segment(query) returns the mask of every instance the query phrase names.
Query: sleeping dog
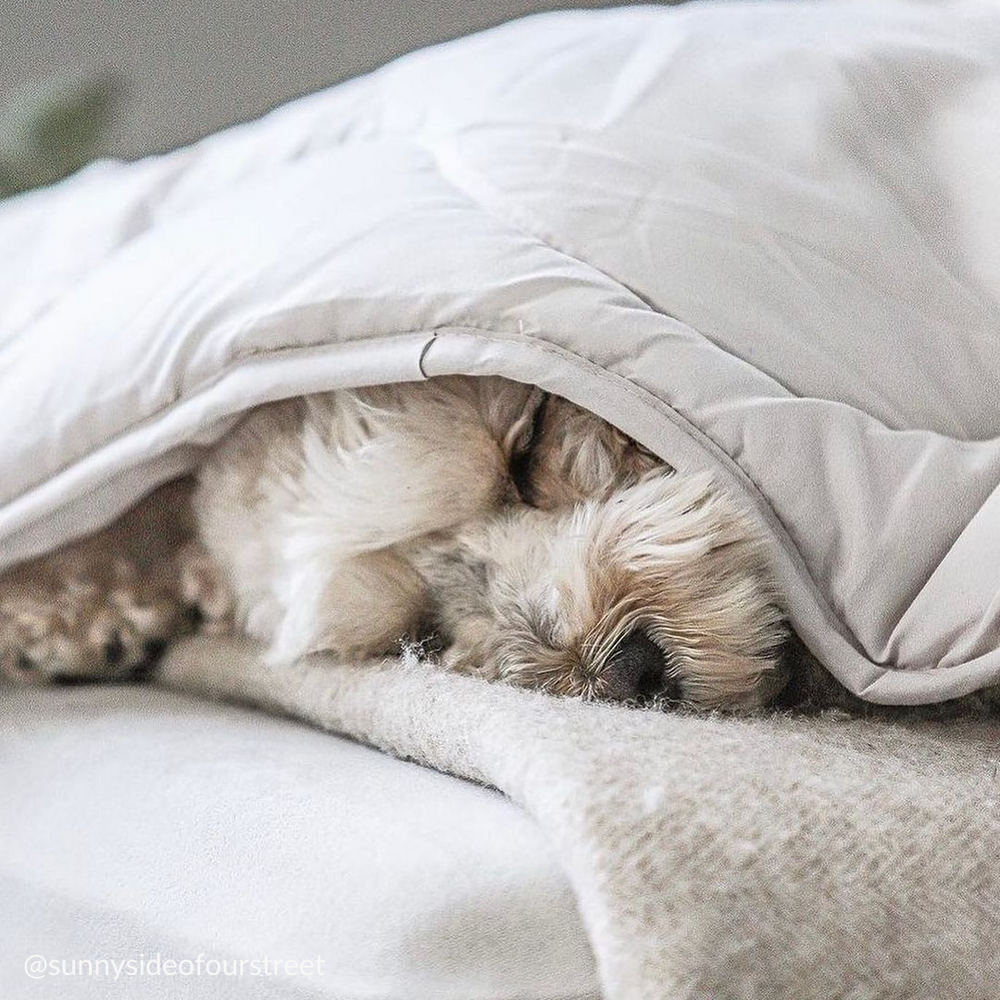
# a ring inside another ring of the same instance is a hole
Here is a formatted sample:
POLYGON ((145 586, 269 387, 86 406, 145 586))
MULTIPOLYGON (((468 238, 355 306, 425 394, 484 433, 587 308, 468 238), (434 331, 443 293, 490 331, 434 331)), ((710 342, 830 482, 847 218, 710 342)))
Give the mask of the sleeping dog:
POLYGON ((216 632, 237 628, 266 643, 273 661, 285 662, 317 650, 360 661, 398 649, 401 642, 430 642, 444 667, 569 696, 628 702, 680 703, 705 708, 752 708, 768 700, 781 685, 779 653, 787 635, 757 534, 737 506, 703 475, 682 476, 603 420, 561 398, 500 378, 448 377, 419 383, 332 392, 270 404, 251 411, 207 457, 194 478, 162 486, 108 529, 15 569, 0 580, 0 661, 6 674, 22 681, 125 678, 145 671, 167 642, 195 627, 216 632))

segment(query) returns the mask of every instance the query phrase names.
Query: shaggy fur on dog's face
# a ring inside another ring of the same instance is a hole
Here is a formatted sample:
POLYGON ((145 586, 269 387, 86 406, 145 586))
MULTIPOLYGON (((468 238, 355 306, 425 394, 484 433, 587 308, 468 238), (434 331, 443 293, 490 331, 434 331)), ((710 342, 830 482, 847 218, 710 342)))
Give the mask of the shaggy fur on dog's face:
POLYGON ((668 472, 650 472, 634 484, 610 492, 605 498, 580 501, 568 508, 545 511, 516 506, 500 516, 470 525, 422 552, 417 561, 435 594, 437 619, 449 644, 443 662, 450 667, 560 694, 610 700, 683 702, 703 707, 754 707, 777 687, 776 658, 785 633, 772 597, 761 551, 746 525, 704 477, 681 477, 668 472))
POLYGON ((767 701, 784 683, 777 659, 786 636, 757 535, 707 476, 681 477, 643 448, 594 415, 556 396, 526 399, 507 464, 521 501, 408 547, 407 557, 428 584, 432 620, 445 644, 443 663, 450 668, 564 695, 610 700, 679 702, 706 708, 749 708, 767 701))
POLYGON ((596 699, 680 702, 705 707, 743 708, 761 703, 780 685, 777 661, 785 633, 756 535, 735 505, 704 476, 681 476, 600 418, 564 400, 503 379, 454 377, 413 384, 336 392, 264 406, 250 414, 204 461, 192 498, 193 525, 171 536, 170 551, 156 560, 157 615, 145 614, 151 570, 125 551, 142 551, 141 536, 148 527, 162 550, 164 510, 184 508, 175 490, 162 490, 101 536, 29 564, 0 581, 0 662, 17 678, 120 676, 132 670, 142 651, 179 633, 192 602, 217 631, 230 621, 269 644, 275 662, 322 650, 357 661, 397 650, 400 641, 436 637, 443 666, 561 694, 596 699), (123 558, 132 568, 102 589, 100 563, 123 558))

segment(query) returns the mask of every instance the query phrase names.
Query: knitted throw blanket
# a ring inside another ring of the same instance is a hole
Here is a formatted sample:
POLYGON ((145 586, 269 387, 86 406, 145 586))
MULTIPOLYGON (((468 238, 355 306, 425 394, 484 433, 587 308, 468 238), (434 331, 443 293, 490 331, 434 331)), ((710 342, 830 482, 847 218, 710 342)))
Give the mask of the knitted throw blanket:
POLYGON ((365 668, 339 666, 320 656, 292 667, 267 668, 248 643, 196 638, 173 649, 164 666, 163 681, 171 686, 230 700, 256 702, 430 766, 498 788, 522 805, 550 836, 576 893, 608 1000, 831 1000, 899 1000, 905 996, 995 1000, 1000 974, 996 929, 1000 908, 1000 874, 995 847, 1000 829, 995 725, 979 722, 903 726, 829 716, 742 719, 661 714, 562 700, 442 673, 417 662, 389 662, 365 668))

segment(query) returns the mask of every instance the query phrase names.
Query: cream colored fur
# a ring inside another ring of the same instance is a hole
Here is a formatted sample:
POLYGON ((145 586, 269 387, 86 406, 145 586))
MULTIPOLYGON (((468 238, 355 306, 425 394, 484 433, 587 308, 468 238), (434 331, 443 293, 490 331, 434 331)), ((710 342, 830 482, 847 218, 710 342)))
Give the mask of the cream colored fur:
POLYGON ((140 559, 145 537, 166 515, 167 495, 161 490, 95 542, 86 540, 13 572, 0 583, 0 647, 6 672, 22 680, 125 675, 143 665, 151 648, 185 631, 189 604, 215 632, 233 625, 268 645, 273 664, 323 650, 357 662, 397 649, 404 642, 428 642, 449 668, 567 695, 622 700, 663 698, 711 708, 755 705, 772 690, 784 631, 758 543, 745 518, 704 476, 682 477, 602 420, 566 401, 500 378, 451 377, 410 384, 332 392, 273 404, 251 411, 204 461, 193 487, 169 486, 169 505, 178 512, 170 533, 159 529, 159 557, 140 559), (97 570, 97 551, 125 567, 127 580, 97 570))

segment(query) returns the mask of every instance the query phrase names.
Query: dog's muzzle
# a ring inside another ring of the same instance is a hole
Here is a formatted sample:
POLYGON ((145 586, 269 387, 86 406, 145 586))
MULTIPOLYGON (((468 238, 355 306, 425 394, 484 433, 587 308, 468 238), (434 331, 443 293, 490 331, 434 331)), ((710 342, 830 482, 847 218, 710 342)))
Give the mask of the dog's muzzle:
POLYGON ((632 631, 623 639, 609 659, 603 672, 604 682, 603 697, 609 700, 646 702, 654 698, 677 702, 681 697, 680 684, 668 673, 666 656, 658 644, 641 627, 632 631))

